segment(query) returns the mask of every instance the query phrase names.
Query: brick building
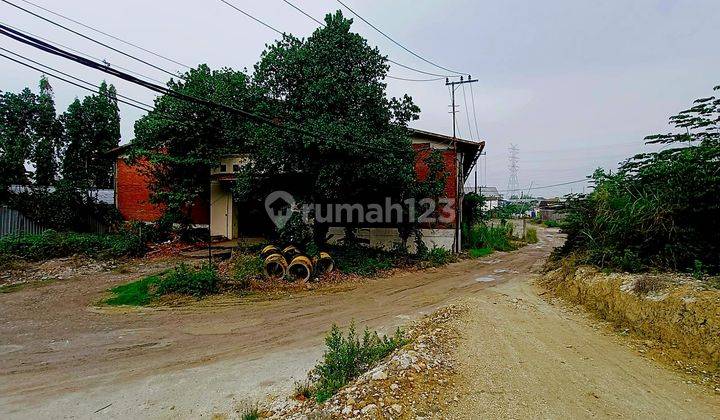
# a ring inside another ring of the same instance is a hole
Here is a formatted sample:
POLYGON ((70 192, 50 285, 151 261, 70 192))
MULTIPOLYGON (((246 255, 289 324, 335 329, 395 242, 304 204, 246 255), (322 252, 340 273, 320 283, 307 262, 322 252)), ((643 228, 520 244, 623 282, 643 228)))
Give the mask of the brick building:
MULTIPOLYGON (((453 213, 451 222, 422 229, 427 247, 440 247, 452 249, 460 234, 459 226, 455 223, 455 215, 461 216, 462 189, 457 186, 463 184, 484 147, 485 142, 474 142, 416 129, 410 129, 412 144, 417 156, 415 171, 419 179, 424 179, 429 171, 423 159, 433 151, 441 151, 448 176, 445 185, 445 197, 451 201, 457 199, 457 213, 453 213)), ((210 196, 197 202, 188 209, 193 225, 209 227, 212 238, 236 239, 244 234, 257 234, 270 226, 268 216, 254 209, 249 212, 245 205, 234 200, 232 194, 235 174, 246 161, 245 156, 226 156, 211 171, 210 196)), ((150 198, 148 162, 140 159, 132 163, 127 162, 127 146, 122 146, 112 151, 115 155, 115 204, 125 219, 149 222, 157 221, 163 213, 163 208, 150 202, 150 198)), ((357 236, 374 246, 388 246, 397 241, 397 229, 389 227, 360 228, 357 236)), ((343 234, 343 228, 331 228, 331 234, 338 240, 343 234)))

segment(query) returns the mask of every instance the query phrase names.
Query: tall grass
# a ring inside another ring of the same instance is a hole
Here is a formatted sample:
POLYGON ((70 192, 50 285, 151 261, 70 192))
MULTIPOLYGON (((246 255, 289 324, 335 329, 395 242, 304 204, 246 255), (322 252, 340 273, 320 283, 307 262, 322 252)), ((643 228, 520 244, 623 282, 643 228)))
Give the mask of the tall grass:
POLYGON ((531 227, 527 227, 526 230, 525 237, 525 241, 528 243, 533 244, 538 242, 537 229, 531 227))
POLYGON ((466 229, 465 240, 466 246, 473 249, 484 248, 488 248, 499 251, 511 251, 517 249, 512 242, 513 236, 513 230, 512 225, 506 224, 498 226, 489 226, 485 224, 477 224, 470 229, 466 229))

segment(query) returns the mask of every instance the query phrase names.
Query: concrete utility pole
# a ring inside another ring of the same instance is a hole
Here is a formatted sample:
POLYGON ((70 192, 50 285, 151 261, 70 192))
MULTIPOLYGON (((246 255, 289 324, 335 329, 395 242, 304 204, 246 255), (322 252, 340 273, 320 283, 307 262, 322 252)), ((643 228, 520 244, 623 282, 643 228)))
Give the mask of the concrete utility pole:
POLYGON ((455 92, 458 87, 466 83, 473 83, 478 81, 477 79, 473 79, 469 74, 466 80, 462 75, 459 81, 451 81, 447 77, 445 83, 451 90, 451 99, 452 101, 451 108, 453 127, 453 146, 455 155, 456 177, 455 215, 455 230, 453 250, 455 253, 460 252, 460 217, 461 213, 460 204, 460 196, 463 191, 464 185, 464 180, 462 180, 462 171, 459 167, 457 148, 456 123, 456 115, 457 111, 455 101, 455 92))

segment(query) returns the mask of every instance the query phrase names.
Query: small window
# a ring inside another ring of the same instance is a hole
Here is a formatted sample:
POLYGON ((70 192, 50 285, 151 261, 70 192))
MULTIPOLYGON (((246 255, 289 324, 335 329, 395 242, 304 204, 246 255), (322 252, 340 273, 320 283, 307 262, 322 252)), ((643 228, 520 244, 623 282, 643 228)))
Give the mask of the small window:
POLYGON ((233 172, 239 172, 240 170, 240 166, 237 164, 233 164, 233 172))
POLYGON ((220 172, 227 172, 227 166, 225 164, 221 164, 220 167, 220 172))

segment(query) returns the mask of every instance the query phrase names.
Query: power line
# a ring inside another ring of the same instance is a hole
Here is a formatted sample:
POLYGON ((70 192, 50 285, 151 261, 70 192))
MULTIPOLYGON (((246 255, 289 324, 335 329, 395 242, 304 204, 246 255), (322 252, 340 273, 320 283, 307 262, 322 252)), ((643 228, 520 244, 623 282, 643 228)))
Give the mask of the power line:
POLYGON ((446 68, 427 59, 412 51, 403 45, 398 42, 374 25, 368 21, 345 4, 341 0, 337 0, 340 4, 361 20, 374 29, 386 38, 407 52, 427 63, 446 71, 460 75, 468 74, 464 72, 460 72, 446 68))
POLYGON ((520 188, 509 190, 499 190, 499 192, 511 192, 542 189, 568 185, 584 182, 590 181, 590 179, 586 178, 585 179, 572 181, 548 185, 540 186, 535 187, 531 186, 527 188, 520 188))
POLYGON ((218 0, 225 4, 246 16, 253 20, 270 29, 276 32, 281 35, 285 36, 285 33, 277 29, 265 22, 259 19, 237 7, 233 4, 225 0, 218 0))
POLYGON ((387 78, 405 81, 418 82, 430 82, 437 81, 445 79, 445 77, 431 78, 421 79, 407 78, 399 77, 388 75, 386 75, 387 78))
MULTIPOLYGON (((97 94, 101 94, 97 91, 62 77, 51 73, 15 59, 4 54, 0 53, 0 57, 3 57, 14 62, 24 66, 35 70, 43 74, 47 74, 55 78, 85 90, 87 90, 97 94)), ((113 98, 120 102, 130 106, 140 109, 144 111, 149 112, 150 110, 136 104, 131 103, 121 99, 113 98)), ((106 94, 109 98, 112 95, 106 94)), ((8 50, 2 49, 6 51, 8 50)))
MULTIPOLYGON (((469 133, 470 140, 474 140, 471 127, 468 109, 467 102, 466 93, 465 89, 464 84, 461 85, 462 89, 464 104, 465 106, 464 111, 466 115, 467 122, 469 133)), ((479 136, 475 137, 479 139, 479 136)))
POLYGON ((142 74, 116 64, 107 62, 106 60, 96 57, 55 41, 53 41, 35 34, 26 30, 20 29, 11 25, 9 25, 4 22, 0 21, 0 23, 10 28, 22 33, 32 36, 55 46, 61 47, 80 55, 100 62, 104 62, 110 65, 142 78, 158 83, 164 84, 165 82, 159 80, 142 74))
POLYGON ((62 18, 86 28, 133 47, 157 57, 189 69, 189 66, 173 59, 165 56, 136 44, 125 40, 79 21, 27 0, 20 0, 25 3, 62 18))
MULTIPOLYGON (((201 105, 219 109, 223 111, 238 115, 253 122, 273 126, 283 130, 338 144, 337 141, 300 128, 284 125, 269 117, 257 114, 238 108, 185 94, 160 85, 143 80, 113 68, 105 64, 98 63, 53 46, 29 35, 23 34, 0 23, 0 34, 4 35, 17 41, 49 53, 78 63, 90 68, 95 69, 149 89, 158 93, 201 105)), ((374 149, 382 152, 395 151, 403 151, 399 148, 393 150, 375 145, 345 140, 345 142, 356 146, 374 149)))
MULTIPOLYGON (((4 51, 15 56, 40 66, 48 70, 55 72, 84 84, 97 88, 100 87, 92 83, 51 67, 38 62, 7 49, 0 47, 0 50, 4 51)), ((135 99, 116 93, 116 96, 136 103, 140 106, 145 107, 149 109, 139 108, 148 112, 153 109, 153 106, 135 99)), ((26 64, 19 63, 36 70, 41 71, 36 68, 26 64)), ((63 80, 69 83, 70 82, 63 79, 56 75, 53 75, 53 77, 63 80)), ((4 57, 17 62, 11 58, 3 55, 4 57)))
POLYGON ((182 77, 161 67, 157 66, 142 59, 134 56, 90 37, 54 21, 11 2, 8 0, 1 0, 1 1, 29 14, 49 23, 90 41, 123 55, 127 57, 156 69, 173 77, 177 77, 182 79, 182 77))
POLYGON ((472 84, 470 84, 471 97, 472 109, 475 127, 476 133, 478 140, 480 140, 480 136, 478 126, 477 119, 477 115, 475 107, 474 94, 472 84))
POLYGON ((283 0, 284 2, 292 7, 310 19, 314 21, 321 26, 325 26, 325 24, 306 12, 289 1, 287 0, 283 0))
MULTIPOLYGON (((413 81, 433 81, 442 80, 442 78, 453 77, 460 77, 457 75, 452 75, 436 73, 426 71, 422 70, 400 63, 389 58, 387 58, 387 61, 396 65, 419 73, 434 76, 440 77, 436 79, 413 79, 390 76, 387 77, 400 80, 413 81)), ((302 14, 315 22, 324 28, 325 24, 308 13, 288 0, 282 0, 289 5, 302 14)))

